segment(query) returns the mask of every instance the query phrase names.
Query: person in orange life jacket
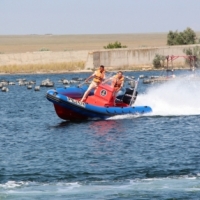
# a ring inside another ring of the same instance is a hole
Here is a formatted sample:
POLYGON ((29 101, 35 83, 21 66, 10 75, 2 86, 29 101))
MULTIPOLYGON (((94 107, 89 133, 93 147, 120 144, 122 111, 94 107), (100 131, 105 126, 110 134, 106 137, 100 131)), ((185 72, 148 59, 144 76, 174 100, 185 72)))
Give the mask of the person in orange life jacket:
POLYGON ((122 72, 120 70, 116 75, 112 77, 112 87, 114 87, 114 93, 113 91, 114 101, 114 106, 115 104, 115 99, 117 95, 117 94, 123 86, 124 82, 124 77, 122 72))
POLYGON ((93 78, 93 80, 89 86, 87 90, 84 94, 81 100, 82 103, 85 100, 92 89, 96 89, 98 86, 103 80, 104 78, 105 80, 105 72, 104 67, 105 66, 101 65, 98 70, 95 71, 92 75, 88 77, 85 81, 86 83, 89 79, 93 78))
POLYGON ((114 88, 114 92, 116 95, 118 91, 123 87, 124 81, 124 77, 122 72, 120 71, 118 72, 117 73, 117 74, 112 77, 112 85, 114 88))

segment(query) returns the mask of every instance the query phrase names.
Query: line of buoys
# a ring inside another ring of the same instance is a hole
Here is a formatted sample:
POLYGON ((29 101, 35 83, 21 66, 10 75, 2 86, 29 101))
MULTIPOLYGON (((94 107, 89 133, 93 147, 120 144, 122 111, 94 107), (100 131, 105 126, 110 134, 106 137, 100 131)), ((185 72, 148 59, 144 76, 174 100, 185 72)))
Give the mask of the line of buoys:
MULTIPOLYGON (((28 80, 25 78, 18 78, 20 79, 16 79, 16 83, 14 81, 0 80, 0 89, 2 89, 2 91, 7 92, 9 91, 8 87, 4 87, 6 86, 11 85, 16 85, 16 84, 20 86, 26 86, 27 89, 32 89, 36 82, 35 80, 28 80)), ((79 84, 85 80, 85 78, 73 77, 71 80, 67 79, 62 79, 57 82, 63 83, 62 84, 66 86, 64 87, 68 87, 72 84, 79 84)), ((55 85, 53 81, 48 78, 44 80, 39 84, 39 86, 34 86, 34 91, 40 91, 40 87, 54 87, 55 85)), ((90 84, 92 80, 91 80, 84 84, 90 84)), ((132 79, 135 77, 131 76, 132 79)), ((131 83, 132 82, 128 83, 131 84, 131 83)))

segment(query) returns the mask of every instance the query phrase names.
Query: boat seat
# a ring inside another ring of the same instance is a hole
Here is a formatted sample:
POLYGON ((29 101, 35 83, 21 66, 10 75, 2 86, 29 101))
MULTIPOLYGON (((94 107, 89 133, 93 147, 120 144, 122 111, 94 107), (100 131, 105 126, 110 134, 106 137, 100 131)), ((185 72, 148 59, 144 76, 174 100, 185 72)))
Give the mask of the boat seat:
POLYGON ((122 102, 123 97, 125 93, 125 89, 123 88, 119 91, 118 92, 116 96, 116 101, 121 102, 122 102))

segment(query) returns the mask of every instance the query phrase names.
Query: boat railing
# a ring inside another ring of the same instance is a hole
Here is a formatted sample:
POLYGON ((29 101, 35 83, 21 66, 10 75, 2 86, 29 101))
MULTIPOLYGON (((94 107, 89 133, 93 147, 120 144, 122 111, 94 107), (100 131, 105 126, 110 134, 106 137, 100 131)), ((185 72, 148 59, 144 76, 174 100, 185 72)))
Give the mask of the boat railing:
POLYGON ((137 89, 139 81, 139 77, 136 82, 135 80, 135 87, 133 88, 133 92, 131 100, 129 105, 132 106, 134 103, 136 99, 137 93, 137 89))

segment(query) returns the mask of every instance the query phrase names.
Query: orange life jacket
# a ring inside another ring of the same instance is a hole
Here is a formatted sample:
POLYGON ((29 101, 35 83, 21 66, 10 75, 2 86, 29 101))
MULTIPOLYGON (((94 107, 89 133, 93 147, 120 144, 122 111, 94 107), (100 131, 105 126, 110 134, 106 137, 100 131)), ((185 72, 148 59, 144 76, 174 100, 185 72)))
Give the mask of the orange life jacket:
POLYGON ((122 76, 119 80, 118 75, 115 75, 113 79, 113 80, 112 84, 115 89, 118 90, 116 89, 120 88, 121 85, 123 81, 124 83, 124 76, 122 76))
POLYGON ((105 71, 101 72, 100 72, 99 68, 95 73, 95 75, 93 81, 97 83, 103 82, 101 81, 103 80, 105 73, 105 71))

